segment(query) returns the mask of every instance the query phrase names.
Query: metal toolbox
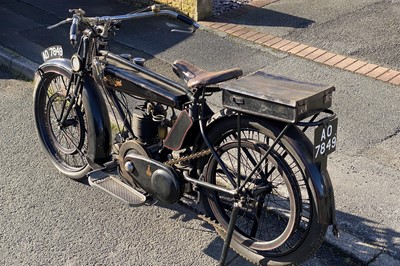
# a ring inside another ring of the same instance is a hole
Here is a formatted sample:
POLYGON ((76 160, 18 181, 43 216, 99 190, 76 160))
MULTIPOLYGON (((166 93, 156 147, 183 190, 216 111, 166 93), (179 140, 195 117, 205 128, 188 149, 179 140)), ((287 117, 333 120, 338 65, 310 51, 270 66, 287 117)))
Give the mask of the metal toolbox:
POLYGON ((225 82, 221 84, 223 106, 245 113, 255 114, 285 122, 294 123, 327 109, 331 106, 332 100, 332 92, 336 89, 332 86, 317 84, 295 80, 286 77, 268 74, 259 70, 258 72, 236 80, 225 82))

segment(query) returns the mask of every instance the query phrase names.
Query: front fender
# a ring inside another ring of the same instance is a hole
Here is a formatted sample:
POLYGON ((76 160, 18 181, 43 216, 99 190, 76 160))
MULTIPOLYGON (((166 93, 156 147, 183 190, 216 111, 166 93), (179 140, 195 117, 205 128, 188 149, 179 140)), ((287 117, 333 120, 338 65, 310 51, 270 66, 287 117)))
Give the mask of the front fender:
MULTIPOLYGON (((296 126, 291 126, 285 135, 282 139, 283 144, 291 153, 299 163, 301 169, 309 179, 305 181, 308 182, 312 195, 315 200, 315 208, 317 212, 318 222, 322 224, 336 224, 335 205, 333 187, 327 169, 318 164, 314 163, 312 159, 312 155, 313 147, 311 142, 305 134, 296 126)), ((282 131, 286 124, 281 122, 243 114, 242 118, 246 117, 251 120, 250 125, 262 132, 268 130, 272 132, 276 136, 282 131)), ((236 120, 237 116, 229 112, 221 112, 207 125, 206 132, 212 132, 216 126, 227 124, 229 120, 236 120)))
MULTIPOLYGON (((87 121, 88 145, 87 156, 93 161, 98 164, 102 164, 109 161, 111 153, 111 139, 112 133, 110 120, 106 103, 100 89, 92 76, 86 74, 83 78, 82 99, 87 121)), ((35 74, 35 87, 40 83, 41 79, 46 77, 46 74, 56 73, 57 74, 65 75, 70 78, 72 76, 72 72, 70 59, 60 58, 56 58, 47 61, 39 66, 35 74)))

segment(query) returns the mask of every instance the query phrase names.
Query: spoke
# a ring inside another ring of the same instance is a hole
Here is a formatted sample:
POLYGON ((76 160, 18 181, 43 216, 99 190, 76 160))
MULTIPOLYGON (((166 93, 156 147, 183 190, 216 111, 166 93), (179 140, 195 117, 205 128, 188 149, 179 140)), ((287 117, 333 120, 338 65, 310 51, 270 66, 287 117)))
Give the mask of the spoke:
POLYGON ((52 103, 51 108, 51 110, 53 113, 56 121, 58 122, 59 121, 59 117, 57 117, 57 113, 56 108, 52 103))
MULTIPOLYGON (((256 219, 254 221, 253 225, 251 229, 250 235, 251 237, 255 237, 257 232, 260 219, 262 210, 262 205, 264 204, 260 204, 259 200, 256 204, 256 219)), ((262 202, 264 201, 265 197, 262 197, 262 202)))
POLYGON ((282 209, 287 209, 289 206, 289 212, 290 210, 290 205, 288 206, 287 204, 286 206, 278 203, 279 202, 288 202, 285 200, 278 200, 272 199, 274 200, 269 201, 278 207, 280 207, 282 209))
POLYGON ((281 182, 277 183, 272 181, 275 181, 278 177, 278 176, 273 179, 275 180, 271 180, 271 184, 272 183, 274 187, 277 187, 281 185, 285 185, 285 183, 283 179, 281 182))
POLYGON ((231 151, 229 151, 225 153, 227 156, 230 162, 230 164, 232 167, 233 169, 235 165, 233 161, 232 160, 232 156, 233 158, 233 159, 237 159, 236 156, 233 155, 229 152, 231 151))
MULTIPOLYGON (((229 179, 227 179, 225 175, 220 173, 217 173, 216 178, 216 180, 218 180, 218 178, 223 180, 223 183, 226 184, 230 185, 228 184, 230 184, 229 179)), ((216 181, 216 182, 216 184, 222 186, 223 184, 218 184, 221 183, 221 182, 216 181)), ((231 188, 226 186, 228 185, 226 185, 223 186, 230 189, 231 188)), ((220 169, 221 171, 223 170, 221 169, 220 169)))
MULTIPOLYGON (((242 155, 242 161, 246 162, 247 169, 252 169, 252 166, 251 168, 250 163, 255 167, 257 164, 256 159, 253 157, 254 155, 255 157, 254 150, 252 150, 253 155, 251 155, 249 150, 245 148, 243 148, 243 150, 249 160, 245 160, 244 155, 242 155)), ((257 170, 257 172, 262 174, 261 165, 258 172, 257 170)))
POLYGON ((80 155, 84 156, 84 155, 80 149, 78 149, 80 148, 76 146, 67 134, 64 134, 64 136, 65 136, 69 139, 73 146, 77 151, 80 155))
POLYGON ((272 174, 273 171, 274 172, 276 169, 276 167, 273 167, 271 170, 272 172, 271 171, 268 176, 272 176, 271 177, 270 183, 272 183, 278 178, 281 176, 279 172, 273 177, 272 174))

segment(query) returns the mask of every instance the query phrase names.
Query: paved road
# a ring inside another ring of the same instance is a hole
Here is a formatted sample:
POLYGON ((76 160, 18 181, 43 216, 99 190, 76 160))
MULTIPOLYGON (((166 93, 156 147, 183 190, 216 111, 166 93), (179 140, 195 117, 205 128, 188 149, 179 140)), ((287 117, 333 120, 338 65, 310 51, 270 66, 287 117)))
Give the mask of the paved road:
MULTIPOLYGON (((57 172, 46 158, 38 143, 32 117, 32 83, 14 79, 10 73, 0 70, 0 144, 2 148, 0 154, 0 265, 216 265, 223 243, 210 226, 197 218, 194 212, 180 205, 166 206, 159 205, 130 208, 105 194, 88 186, 85 182, 78 182, 68 179, 57 172)), ((356 265, 357 261, 342 253, 334 247, 324 244, 315 257, 304 265, 356 265)), ((231 265, 251 265, 230 252, 231 265)))

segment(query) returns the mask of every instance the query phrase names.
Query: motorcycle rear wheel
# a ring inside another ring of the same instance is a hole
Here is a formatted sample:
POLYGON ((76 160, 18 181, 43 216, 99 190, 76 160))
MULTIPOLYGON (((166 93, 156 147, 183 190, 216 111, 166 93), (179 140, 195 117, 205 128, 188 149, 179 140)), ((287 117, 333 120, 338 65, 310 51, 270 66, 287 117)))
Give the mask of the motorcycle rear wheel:
MULTIPOLYGON (((322 243, 327 229, 327 225, 319 224, 317 220, 316 206, 308 182, 310 178, 304 173, 295 157, 291 154, 292 150, 279 143, 271 152, 265 161, 247 184, 243 205, 239 212, 231 244, 232 248, 249 261, 261 265, 287 265, 300 263, 306 260, 316 252, 322 243), (255 197, 255 191, 261 192, 255 197)), ((242 142, 240 179, 244 180, 254 167, 261 159, 277 135, 272 125, 261 131, 251 126, 251 120, 243 118, 241 135, 242 142)), ((236 119, 231 119, 214 128, 209 137, 231 173, 236 177, 237 141, 236 119)), ((211 190, 206 190, 207 208, 224 230, 216 230, 224 239, 227 230, 233 205, 238 200, 227 194, 211 190)), ((228 181, 221 168, 217 163, 215 158, 211 156, 208 162, 204 181, 230 189, 235 188, 236 184, 228 181)))
POLYGON ((61 113, 65 104, 64 113, 70 102, 71 95, 66 95, 70 77, 70 73, 45 72, 42 76, 34 91, 34 111, 36 126, 40 141, 45 152, 55 167, 63 174, 72 179, 79 179, 84 178, 91 168, 86 159, 86 152, 88 148, 88 134, 87 119, 83 102, 79 99, 74 105, 71 110, 64 125, 60 124, 61 113))

